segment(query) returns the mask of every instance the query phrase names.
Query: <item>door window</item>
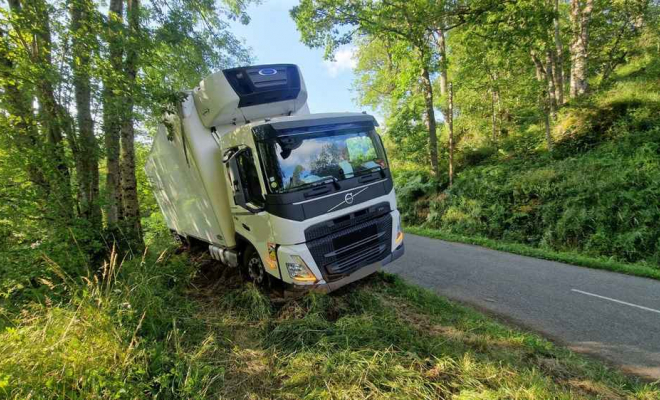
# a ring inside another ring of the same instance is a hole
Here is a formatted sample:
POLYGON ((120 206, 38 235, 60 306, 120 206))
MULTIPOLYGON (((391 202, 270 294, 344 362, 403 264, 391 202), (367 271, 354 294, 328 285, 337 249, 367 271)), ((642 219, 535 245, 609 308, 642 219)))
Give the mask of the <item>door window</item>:
POLYGON ((249 149, 242 152, 236 157, 236 161, 243 189, 245 193, 245 201, 258 206, 263 206, 265 202, 264 196, 262 191, 256 166, 252 155, 252 151, 249 149))

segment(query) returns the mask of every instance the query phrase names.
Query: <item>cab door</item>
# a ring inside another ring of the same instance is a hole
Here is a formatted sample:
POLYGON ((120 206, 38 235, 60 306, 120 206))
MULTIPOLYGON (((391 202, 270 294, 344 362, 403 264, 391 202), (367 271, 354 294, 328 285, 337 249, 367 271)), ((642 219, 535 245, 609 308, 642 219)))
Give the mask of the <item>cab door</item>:
POLYGON ((269 215, 264 211, 265 199, 263 188, 253 152, 248 146, 235 151, 229 160, 227 168, 230 182, 233 193, 233 201, 231 208, 236 232, 248 240, 255 248, 260 255, 266 271, 280 279, 280 274, 276 263, 270 261, 268 253, 268 243, 272 241, 271 229, 269 215))

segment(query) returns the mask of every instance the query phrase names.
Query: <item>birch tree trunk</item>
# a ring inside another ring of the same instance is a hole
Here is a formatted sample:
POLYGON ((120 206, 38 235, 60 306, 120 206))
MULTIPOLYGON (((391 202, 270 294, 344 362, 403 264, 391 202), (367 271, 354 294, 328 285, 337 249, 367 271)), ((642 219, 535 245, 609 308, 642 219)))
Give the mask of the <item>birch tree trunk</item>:
POLYGON ((143 242, 137 191, 137 184, 135 170, 135 151, 134 146, 135 134, 133 113, 138 57, 139 35, 139 19, 140 7, 139 0, 127 0, 127 15, 129 27, 129 42, 126 53, 125 76, 128 89, 127 94, 123 101, 126 107, 121 130, 121 182, 124 217, 130 238, 132 243, 142 247, 143 242))
POLYGON ((553 3, 554 12, 553 25, 553 33, 555 45, 554 54, 554 75, 556 94, 556 100, 559 106, 564 105, 564 73, 563 69, 564 63, 564 50, 561 38, 560 13, 559 4, 559 0, 551 0, 553 3))
MULTIPOLYGON (((546 89, 542 89, 539 95, 539 109, 544 122, 546 141, 549 152, 552 151, 553 147, 551 132, 550 104, 549 95, 546 89)), ((541 84, 541 88, 547 87, 548 78, 547 71, 542 62, 536 54, 536 53, 532 51, 532 58, 535 65, 537 81, 541 84)))
POLYGON ((422 68, 422 75, 421 79, 422 87, 425 103, 425 107, 426 125, 429 135, 430 157, 432 169, 434 176, 438 177, 439 175, 437 139, 437 129, 435 115, 433 96, 433 90, 428 67, 425 60, 423 59, 424 64, 422 68))
POLYGON ((553 57, 553 52, 550 50, 547 51, 546 64, 545 70, 546 72, 546 79, 548 87, 548 102, 549 112, 552 114, 553 118, 556 118, 557 110, 558 106, 557 91, 555 78, 554 73, 555 61, 553 57))
POLYGON ((94 4, 88 0, 72 0, 71 5, 71 24, 73 60, 72 64, 75 101, 77 113, 78 139, 78 151, 75 155, 78 166, 78 178, 81 216, 91 222, 94 227, 100 228, 102 223, 99 199, 98 145, 94 133, 94 123, 91 113, 91 44, 95 39, 91 19, 94 12, 94 4))
POLYGON ((121 36, 123 16, 123 0, 110 0, 108 15, 108 25, 107 40, 109 44, 109 62, 110 70, 104 74, 103 109, 103 118, 107 165, 106 182, 107 205, 106 210, 107 224, 111 230, 115 228, 118 222, 122 218, 121 181, 119 164, 120 154, 120 137, 121 121, 118 117, 121 112, 120 100, 115 91, 120 89, 120 77, 123 66, 122 58, 123 54, 121 36))
POLYGON ((588 54, 589 32, 589 25, 593 8, 593 0, 571 0, 571 7, 570 14, 573 33, 573 38, 571 46, 571 83, 570 92, 571 98, 576 98, 581 96, 588 91, 588 54))
POLYGON ((438 42, 438 52, 440 59, 440 65, 441 63, 439 79, 441 94, 442 96, 446 96, 448 93, 448 64, 446 48, 446 39, 444 30, 439 29, 437 33, 438 42))
POLYGON ((450 188, 453 184, 454 172, 454 144, 453 113, 454 109, 453 98, 453 85, 449 82, 449 111, 447 117, 448 122, 448 126, 449 162, 449 184, 450 188))
POLYGON ((498 98, 498 94, 496 90, 492 89, 491 92, 491 137, 493 142, 497 144, 497 111, 496 106, 498 98))
MULTIPOLYGON (((438 52, 440 59, 440 70, 439 79, 441 95, 443 98, 450 94, 448 79, 448 67, 449 65, 447 57, 445 33, 443 29, 437 29, 437 38, 438 52)), ((442 111, 446 128, 448 132, 451 130, 450 121, 450 107, 444 105, 441 111, 442 111)), ((453 175, 453 153, 450 147, 450 153, 449 167, 451 171, 449 175, 453 175)))
POLYGON ((553 144, 551 132, 551 127, 550 108, 548 104, 548 99, 541 98, 540 104, 541 106, 541 112, 543 113, 544 119, 545 133, 547 146, 549 151, 553 151, 553 144))
POLYGON ((491 139, 493 143, 497 143, 498 133, 497 135, 498 123, 498 115, 501 110, 500 103, 500 98, 498 80, 498 76, 496 72, 491 71, 489 67, 487 67, 488 71, 488 76, 490 80, 491 86, 489 90, 491 93, 491 139))

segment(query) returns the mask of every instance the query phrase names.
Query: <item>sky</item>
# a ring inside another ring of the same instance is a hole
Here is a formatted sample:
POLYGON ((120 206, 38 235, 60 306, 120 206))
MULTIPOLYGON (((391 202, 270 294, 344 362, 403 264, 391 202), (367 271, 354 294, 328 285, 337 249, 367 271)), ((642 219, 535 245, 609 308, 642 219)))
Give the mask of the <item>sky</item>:
POLYGON ((302 43, 294 22, 289 15, 289 10, 299 2, 296 0, 263 0, 262 5, 252 6, 248 9, 251 20, 249 25, 231 24, 234 34, 245 41, 246 46, 252 49, 252 56, 257 64, 291 63, 300 66, 308 92, 308 104, 312 113, 331 112, 358 112, 371 110, 359 108, 354 100, 357 96, 351 87, 354 76, 353 69, 356 63, 351 46, 343 47, 336 53, 334 62, 325 61, 323 57, 324 49, 310 49, 302 43))

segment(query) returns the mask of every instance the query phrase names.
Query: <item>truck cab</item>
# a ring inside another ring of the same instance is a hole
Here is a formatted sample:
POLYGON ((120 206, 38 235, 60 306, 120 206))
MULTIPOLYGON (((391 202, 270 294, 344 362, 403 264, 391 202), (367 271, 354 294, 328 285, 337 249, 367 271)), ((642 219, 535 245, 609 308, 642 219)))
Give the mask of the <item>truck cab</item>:
POLYGON ((337 287, 356 279, 346 279, 367 266, 360 275, 372 273, 379 267, 403 254, 403 239, 390 170, 381 140, 375 129, 375 119, 368 114, 322 114, 274 119, 248 125, 225 137, 222 144, 228 171, 226 176, 236 233, 245 238, 257 248, 266 272, 290 285, 337 287))
MULTIPOLYGON (((250 67, 222 72, 222 76, 205 80, 182 105, 178 117, 181 144, 171 146, 156 135, 154 150, 147 165, 147 174, 159 189, 156 196, 171 229, 179 235, 206 243, 213 257, 233 266, 240 266, 252 280, 261 285, 280 281, 290 290, 333 290, 375 272, 404 253, 403 234, 390 170, 384 146, 376 130, 377 122, 372 116, 361 113, 310 114, 301 98, 304 83, 297 67, 288 65, 250 67), (200 92, 211 89, 214 80, 231 87, 238 96, 238 104, 245 101, 245 91, 251 99, 244 106, 239 116, 224 97, 200 92), (166 183, 168 173, 185 173, 190 170, 193 186, 203 186, 205 190, 189 189, 198 193, 185 200, 171 200, 176 197, 187 197, 175 187, 185 176, 166 183), (264 81, 270 103, 254 93, 264 81), (192 216, 196 224, 169 223, 187 218, 186 213, 206 214, 192 216), (166 145, 188 153, 177 159, 166 145), (240 88, 231 82, 238 74, 247 86, 240 88), (271 78, 279 73, 285 76, 284 83, 271 78), (184 157, 189 165, 180 166, 184 157), (277 103, 292 102, 287 107, 277 103), (165 157, 170 161, 157 163, 165 157)), ((175 128, 172 141, 176 142, 178 137, 175 128)))

